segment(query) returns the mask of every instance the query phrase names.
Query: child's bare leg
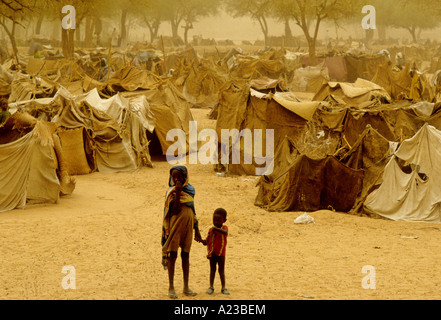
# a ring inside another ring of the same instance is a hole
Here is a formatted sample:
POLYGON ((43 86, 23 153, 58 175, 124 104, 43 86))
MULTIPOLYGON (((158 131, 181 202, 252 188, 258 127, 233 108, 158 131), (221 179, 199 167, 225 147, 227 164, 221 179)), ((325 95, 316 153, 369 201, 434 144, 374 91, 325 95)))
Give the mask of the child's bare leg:
POLYGON ((209 295, 213 294, 214 290, 213 285, 214 285, 215 273, 216 273, 217 257, 215 256, 213 256, 209 258, 210 266, 210 276, 209 281, 210 279, 210 285, 206 293, 211 294, 209 295))
POLYGON ((174 286, 174 279, 175 265, 177 257, 177 252, 173 251, 172 250, 169 254, 168 263, 168 268, 167 266, 169 278, 169 295, 174 297, 176 294, 174 286))
POLYGON ((226 280, 225 279, 225 256, 220 256, 218 261, 219 267, 219 274, 221 282, 222 287, 221 292, 228 295, 230 294, 226 288, 225 287, 226 280))
POLYGON ((192 291, 189 287, 188 282, 189 284, 189 270, 190 266, 189 261, 189 253, 187 252, 181 252, 182 264, 183 272, 184 290, 183 289, 184 294, 189 295, 196 295, 196 293, 192 291))
POLYGON ((218 261, 219 267, 219 274, 222 287, 223 290, 225 287, 225 256, 220 256, 218 261))
POLYGON ((214 282, 217 266, 217 261, 216 257, 211 257, 210 260, 210 287, 214 287, 214 282))

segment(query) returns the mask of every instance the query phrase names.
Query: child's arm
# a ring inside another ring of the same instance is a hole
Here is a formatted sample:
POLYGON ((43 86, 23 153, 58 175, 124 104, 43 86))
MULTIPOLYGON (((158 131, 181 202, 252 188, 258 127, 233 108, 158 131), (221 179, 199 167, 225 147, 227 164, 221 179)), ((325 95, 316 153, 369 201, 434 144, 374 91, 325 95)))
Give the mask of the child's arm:
POLYGON ((220 232, 224 234, 228 234, 228 229, 219 228, 215 226, 211 227, 214 228, 212 229, 220 232))
POLYGON ((180 205, 180 200, 182 188, 182 184, 179 182, 178 182, 175 187, 175 197, 173 205, 173 209, 172 210, 173 214, 177 214, 179 213, 180 205))

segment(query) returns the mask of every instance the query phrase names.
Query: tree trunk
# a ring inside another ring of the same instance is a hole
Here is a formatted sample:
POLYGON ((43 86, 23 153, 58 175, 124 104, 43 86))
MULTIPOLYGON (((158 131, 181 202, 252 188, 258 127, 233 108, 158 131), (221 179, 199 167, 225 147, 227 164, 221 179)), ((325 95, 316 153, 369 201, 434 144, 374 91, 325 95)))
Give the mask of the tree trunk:
POLYGON ((290 27, 289 20, 287 17, 285 20, 285 37, 288 39, 292 38, 292 32, 290 27))
POLYGON ((122 11, 121 18, 121 28, 120 37, 121 43, 125 43, 127 35, 126 22, 127 15, 128 11, 125 7, 122 11))
POLYGON ((268 41, 268 26, 266 20, 264 16, 261 16, 257 18, 257 19, 261 27, 261 29, 264 35, 264 43, 266 49, 269 44, 268 41))
POLYGON ((170 20, 172 31, 172 37, 174 38, 178 38, 178 23, 173 19, 170 20))
POLYGON ((18 51, 15 38, 15 26, 16 24, 13 20, 12 22, 12 26, 11 30, 8 29, 4 21, 0 21, 0 23, 8 36, 10 40, 13 51, 13 54, 15 58, 17 63, 19 63, 18 55, 18 51))
POLYGON ((408 30, 410 33, 412 37, 413 42, 416 43, 417 43, 416 27, 415 29, 415 27, 411 27, 409 28, 408 29, 408 30))
POLYGON ((41 31, 42 21, 43 23, 44 14, 42 14, 44 13, 40 14, 36 23, 35 33, 38 35, 39 35, 41 31))
POLYGON ((309 57, 309 65, 311 66, 315 66, 316 64, 316 40, 312 38, 308 38, 309 57))
POLYGON ((387 27, 383 25, 378 25, 378 36, 380 40, 384 42, 386 39, 386 31, 387 27))
POLYGON ((75 30, 67 29, 69 30, 62 28, 62 50, 64 57, 69 59, 73 58, 74 54, 74 34, 75 30))
POLYGON ((88 16, 86 18, 85 27, 85 31, 84 46, 86 47, 90 47, 92 46, 93 34, 94 25, 92 17, 88 16))
POLYGON ((186 25, 184 28, 184 41, 185 45, 188 45, 188 31, 189 29, 186 25))

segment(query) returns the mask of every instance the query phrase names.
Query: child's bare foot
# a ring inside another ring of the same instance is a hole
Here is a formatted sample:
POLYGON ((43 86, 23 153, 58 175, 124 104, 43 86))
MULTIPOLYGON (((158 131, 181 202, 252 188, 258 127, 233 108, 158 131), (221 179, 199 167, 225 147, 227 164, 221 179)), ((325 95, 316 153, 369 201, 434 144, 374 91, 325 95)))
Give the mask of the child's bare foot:
POLYGON ((230 295, 229 291, 225 288, 224 287, 221 291, 221 293, 225 294, 226 295, 230 295))

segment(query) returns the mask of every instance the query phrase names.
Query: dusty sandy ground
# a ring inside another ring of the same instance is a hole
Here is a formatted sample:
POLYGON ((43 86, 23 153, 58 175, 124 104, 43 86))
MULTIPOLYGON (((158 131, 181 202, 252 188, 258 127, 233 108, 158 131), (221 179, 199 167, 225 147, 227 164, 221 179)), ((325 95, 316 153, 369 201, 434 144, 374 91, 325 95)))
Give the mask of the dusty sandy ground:
MULTIPOLYGON (((270 213, 253 205, 257 192, 256 177, 217 177, 211 166, 188 165, 191 183, 196 187, 196 208, 202 234, 206 235, 211 223, 212 211, 217 207, 224 207, 228 212, 229 241, 227 251, 226 278, 230 296, 221 295, 218 275, 215 281, 215 292, 211 297, 205 293, 208 286, 209 268, 205 247, 194 241, 191 253, 190 287, 199 294, 191 298, 180 295, 179 299, 271 300, 330 299, 441 299, 441 224, 399 222, 355 216, 327 211, 309 213, 315 220, 314 224, 295 224, 294 220, 301 212, 270 213), (374 273, 362 273, 362 268, 367 265, 375 267, 375 289, 364 289, 362 285, 363 278, 374 273)), ((77 177, 76 189, 72 195, 60 199, 59 203, 34 205, 0 214, 0 299, 138 299, 167 300, 168 284, 167 272, 162 268, 160 239, 164 196, 167 186, 169 164, 164 161, 154 161, 154 168, 143 168, 135 172, 110 174, 96 173, 77 177), (62 289, 63 276, 62 268, 67 265, 75 267, 76 289, 62 289)), ((194 110, 195 118, 201 120, 201 127, 213 125, 213 121, 204 119, 207 109, 194 110)), ((182 291, 182 270, 178 259, 176 279, 177 293, 182 291)))

